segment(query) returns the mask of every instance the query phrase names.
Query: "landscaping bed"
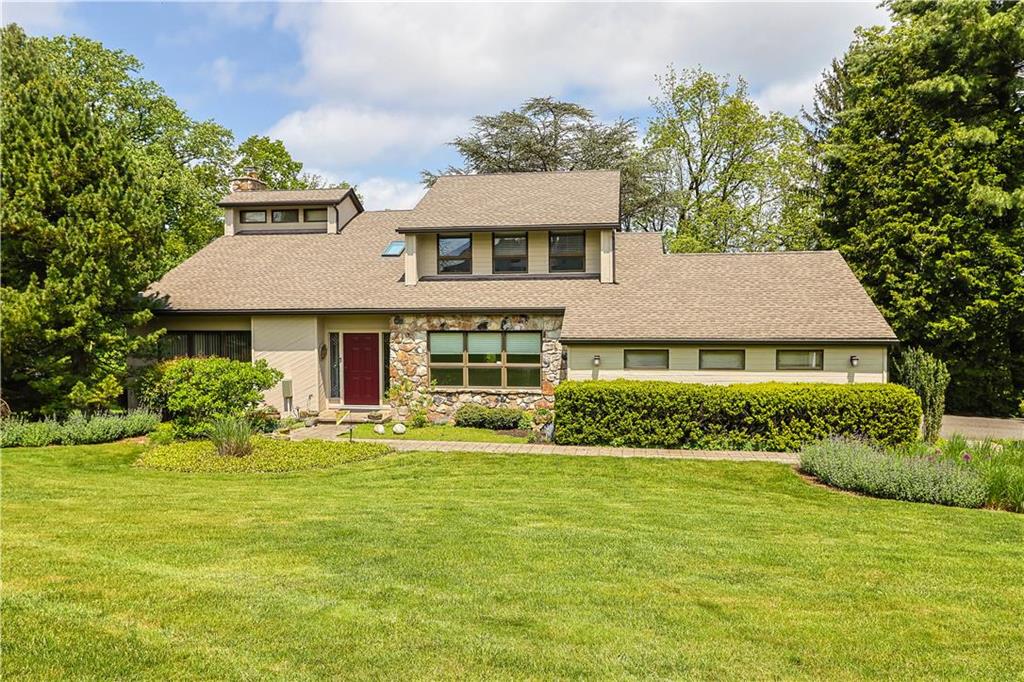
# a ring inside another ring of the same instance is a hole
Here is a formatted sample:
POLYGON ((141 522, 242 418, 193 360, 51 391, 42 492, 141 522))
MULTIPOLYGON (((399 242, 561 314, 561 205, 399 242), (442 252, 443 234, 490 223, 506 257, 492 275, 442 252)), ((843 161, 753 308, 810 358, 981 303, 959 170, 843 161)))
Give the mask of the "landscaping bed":
POLYGON ((242 456, 219 455, 212 441, 207 440, 179 442, 154 447, 144 452, 135 464, 140 467, 167 471, 221 473, 275 473, 330 468, 344 464, 379 457, 389 452, 389 448, 382 444, 333 442, 316 440, 296 441, 279 440, 263 437, 253 437, 252 442, 252 453, 242 456))

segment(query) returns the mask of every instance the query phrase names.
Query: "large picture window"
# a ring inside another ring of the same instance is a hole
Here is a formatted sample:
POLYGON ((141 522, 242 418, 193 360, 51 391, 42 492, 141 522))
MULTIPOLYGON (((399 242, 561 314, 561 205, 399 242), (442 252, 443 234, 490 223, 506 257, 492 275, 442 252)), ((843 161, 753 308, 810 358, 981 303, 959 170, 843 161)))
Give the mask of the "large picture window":
POLYGON ((480 387, 539 388, 541 384, 541 352, 542 340, 540 332, 430 332, 429 337, 429 366, 431 379, 438 387, 480 387))
POLYGON ((819 349, 800 350, 790 349, 784 350, 780 349, 776 351, 776 370, 823 370, 823 350, 819 349))
POLYGON ((437 274, 472 274, 472 236, 468 235, 439 235, 437 239, 437 274))
POLYGON ((585 272, 585 232, 550 232, 549 237, 549 272, 585 272))
POLYGON ((161 339, 159 354, 161 359, 184 357, 218 356, 240 361, 251 362, 252 355, 251 333, 246 331, 168 331, 161 339))
POLYGON ((512 234, 495 233, 493 237, 492 268, 494 273, 528 273, 528 242, 526 233, 512 234))

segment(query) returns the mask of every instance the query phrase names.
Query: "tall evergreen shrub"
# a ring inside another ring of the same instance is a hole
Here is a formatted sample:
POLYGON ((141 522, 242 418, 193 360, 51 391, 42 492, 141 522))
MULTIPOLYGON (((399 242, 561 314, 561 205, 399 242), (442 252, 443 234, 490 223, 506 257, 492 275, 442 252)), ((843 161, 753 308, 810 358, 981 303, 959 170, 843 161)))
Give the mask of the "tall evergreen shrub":
POLYGON ((936 442, 940 432, 945 405, 946 391, 950 381, 950 374, 944 362, 920 348, 910 348, 894 363, 898 382, 914 391, 921 398, 924 426, 924 439, 928 442, 936 442))

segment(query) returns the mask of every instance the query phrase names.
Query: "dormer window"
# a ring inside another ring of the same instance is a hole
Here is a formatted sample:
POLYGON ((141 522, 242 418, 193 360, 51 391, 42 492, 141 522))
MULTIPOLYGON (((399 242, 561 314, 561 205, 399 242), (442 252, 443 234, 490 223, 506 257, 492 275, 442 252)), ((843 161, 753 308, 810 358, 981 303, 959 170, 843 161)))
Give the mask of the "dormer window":
POLYGON ((266 223, 267 219, 266 212, 265 210, 242 210, 240 213, 240 222, 243 224, 257 224, 266 223))
POLYGON ((554 273, 585 272, 585 235, 583 231, 577 232, 549 232, 549 271, 554 273))
POLYGON ((304 222, 327 222, 327 208, 308 208, 304 210, 304 222))
POLYGON ((299 214, 298 209, 280 209, 271 211, 271 219, 272 223, 297 223, 299 220, 299 214))
POLYGON ((468 234, 460 235, 439 235, 437 239, 437 274, 472 274, 472 237, 468 234))
POLYGON ((493 236, 492 268, 494 274, 505 273, 526 273, 528 269, 528 241, 526 233, 506 234, 496 232, 493 236))

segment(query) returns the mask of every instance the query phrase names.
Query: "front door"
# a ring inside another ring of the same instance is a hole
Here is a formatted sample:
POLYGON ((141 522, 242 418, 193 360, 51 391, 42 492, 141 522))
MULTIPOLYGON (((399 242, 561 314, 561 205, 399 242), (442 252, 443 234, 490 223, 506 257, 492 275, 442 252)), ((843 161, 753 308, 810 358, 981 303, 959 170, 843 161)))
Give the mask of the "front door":
POLYGON ((343 338, 343 379, 344 403, 348 405, 380 405, 379 335, 374 333, 344 333, 343 338))

